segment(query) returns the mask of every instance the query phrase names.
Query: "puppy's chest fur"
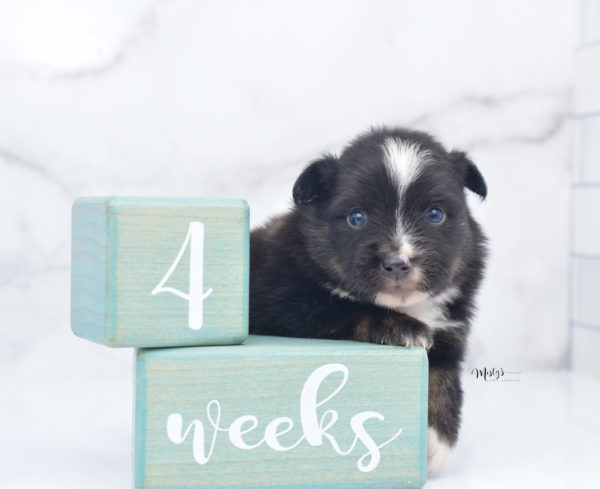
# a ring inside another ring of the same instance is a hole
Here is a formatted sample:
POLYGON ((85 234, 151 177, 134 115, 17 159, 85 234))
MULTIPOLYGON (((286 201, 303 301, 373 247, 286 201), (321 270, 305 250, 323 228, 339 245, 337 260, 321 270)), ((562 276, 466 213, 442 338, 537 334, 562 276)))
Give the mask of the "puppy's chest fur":
MULTIPOLYGON (((395 311, 411 317, 425 324, 435 330, 453 328, 464 325, 463 321, 453 318, 448 306, 456 301, 461 301, 461 293, 458 286, 451 286, 444 292, 434 297, 429 297, 419 303, 405 306, 398 305, 390 308, 395 311)), ((353 301, 357 299, 349 292, 325 282, 320 285, 333 296, 344 300, 353 301)))
POLYGON ((455 287, 450 287, 446 292, 436 297, 427 299, 417 304, 403 307, 401 306, 393 309, 397 311, 420 321, 433 329, 442 329, 455 327, 461 325, 460 321, 451 318, 447 305, 459 296, 459 290, 455 287))

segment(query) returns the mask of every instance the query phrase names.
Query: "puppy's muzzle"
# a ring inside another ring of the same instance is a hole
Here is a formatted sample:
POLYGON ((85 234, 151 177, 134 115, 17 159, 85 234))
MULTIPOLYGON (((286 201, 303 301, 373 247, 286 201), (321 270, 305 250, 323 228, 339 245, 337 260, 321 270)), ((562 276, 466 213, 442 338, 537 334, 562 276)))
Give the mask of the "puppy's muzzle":
POLYGON ((403 254, 395 255, 386 258, 381 261, 381 267, 387 278, 392 279, 397 281, 405 277, 410 272, 412 265, 407 255, 403 254))

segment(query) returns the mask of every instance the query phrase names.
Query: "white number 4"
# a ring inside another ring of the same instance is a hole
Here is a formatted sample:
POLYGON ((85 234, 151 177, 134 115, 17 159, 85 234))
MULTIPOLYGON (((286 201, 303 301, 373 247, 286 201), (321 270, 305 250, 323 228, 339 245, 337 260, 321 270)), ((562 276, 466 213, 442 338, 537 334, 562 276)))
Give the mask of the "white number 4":
POLYGON ((151 295, 155 295, 162 292, 168 292, 187 300, 189 304, 188 313, 188 326, 194 330, 199 330, 203 324, 203 301, 212 294, 213 290, 211 287, 205 292, 203 292, 203 266, 204 226, 202 222, 191 222, 185 239, 174 261, 167 272, 155 288, 152 290, 151 295), (178 264, 189 242, 190 249, 189 286, 189 293, 186 294, 176 289, 168 287, 164 287, 164 285, 170 277, 178 264))

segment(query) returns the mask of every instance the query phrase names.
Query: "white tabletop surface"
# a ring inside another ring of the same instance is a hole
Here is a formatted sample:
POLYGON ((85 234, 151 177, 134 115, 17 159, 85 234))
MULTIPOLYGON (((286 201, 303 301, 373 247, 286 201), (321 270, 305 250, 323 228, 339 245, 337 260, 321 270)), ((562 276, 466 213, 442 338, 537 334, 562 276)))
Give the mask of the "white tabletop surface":
MULTIPOLYGON (((466 373, 464 380, 466 398, 461 438, 445 469, 425 484, 427 489, 462 488, 600 488, 600 380, 574 373, 561 371, 526 371, 519 374, 517 382, 486 382, 466 373)), ((132 449, 132 378, 111 382, 37 382, 20 382, 0 381, 0 487, 4 489, 116 489, 132 487, 131 453, 132 449)))

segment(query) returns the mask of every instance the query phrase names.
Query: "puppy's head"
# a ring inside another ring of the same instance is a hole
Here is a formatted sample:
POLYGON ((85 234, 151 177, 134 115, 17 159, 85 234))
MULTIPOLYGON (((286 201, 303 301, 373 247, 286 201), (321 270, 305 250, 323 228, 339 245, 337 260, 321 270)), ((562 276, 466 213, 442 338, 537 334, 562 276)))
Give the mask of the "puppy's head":
POLYGON ((327 285, 342 294, 390 308, 401 308, 416 304, 426 299, 452 293, 453 282, 478 246, 475 224, 468 210, 465 197, 465 187, 485 199, 487 190, 483 177, 465 153, 454 151, 448 152, 428 134, 400 129, 380 128, 358 137, 338 157, 327 155, 309 165, 295 183, 293 194, 296 210, 301 216, 301 229, 310 255, 327 277, 327 285))

